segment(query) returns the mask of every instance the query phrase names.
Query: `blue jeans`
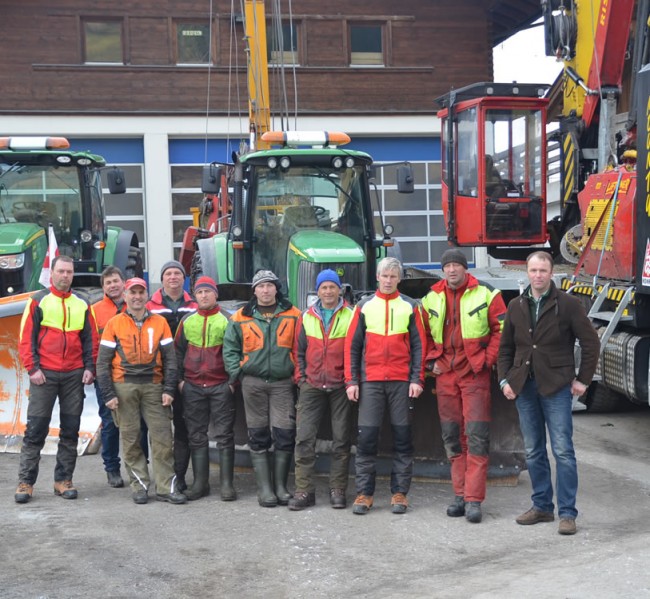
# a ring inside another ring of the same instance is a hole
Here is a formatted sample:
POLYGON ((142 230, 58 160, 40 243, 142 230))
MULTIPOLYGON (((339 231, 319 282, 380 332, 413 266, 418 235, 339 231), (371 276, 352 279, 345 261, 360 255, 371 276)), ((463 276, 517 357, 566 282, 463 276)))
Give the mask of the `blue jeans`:
POLYGON ((102 398, 100 388, 95 380, 95 389, 99 408, 98 412, 102 422, 101 435, 101 453, 104 465, 105 472, 112 472, 120 470, 119 446, 119 430, 114 422, 111 410, 106 407, 102 398))
POLYGON ((578 484, 577 466, 573 444, 572 397, 569 384, 548 397, 539 394, 535 380, 529 378, 516 400, 516 406, 519 414, 520 426, 524 441, 527 466, 533 489, 532 499, 534 507, 540 511, 549 512, 554 511, 551 471, 546 448, 546 430, 547 428, 556 465, 556 489, 559 517, 564 518, 576 518, 578 513, 575 506, 578 484))

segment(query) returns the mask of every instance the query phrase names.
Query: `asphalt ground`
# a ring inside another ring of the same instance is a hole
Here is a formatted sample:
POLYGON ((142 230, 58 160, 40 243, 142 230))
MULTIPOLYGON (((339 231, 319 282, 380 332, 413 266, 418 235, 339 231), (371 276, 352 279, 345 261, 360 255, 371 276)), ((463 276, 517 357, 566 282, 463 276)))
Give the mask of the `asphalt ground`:
MULTIPOLYGON (((601 598, 650 597, 650 409, 611 415, 575 414, 575 424, 580 479, 578 533, 570 538, 558 535, 556 522, 523 527, 513 520, 530 506, 530 487, 527 473, 522 473, 516 486, 489 486, 481 525, 447 517, 444 510, 452 495, 450 485, 416 480, 409 495, 411 506, 405 516, 390 513, 388 480, 379 480, 373 510, 363 516, 329 508, 326 477, 317 477, 317 506, 301 512, 290 512, 286 507, 260 508, 257 503, 253 473, 240 468, 235 477, 240 499, 231 503, 220 502, 218 494, 181 506, 151 501, 146 505, 134 505, 129 489, 108 488, 99 455, 79 457, 75 479, 80 498, 70 502, 52 494, 53 456, 44 456, 33 500, 24 506, 13 503, 19 456, 0 453, 0 597, 7 599, 99 597, 338 598, 420 598, 601 598)), ((218 487, 218 465, 211 466, 212 488, 218 487)))

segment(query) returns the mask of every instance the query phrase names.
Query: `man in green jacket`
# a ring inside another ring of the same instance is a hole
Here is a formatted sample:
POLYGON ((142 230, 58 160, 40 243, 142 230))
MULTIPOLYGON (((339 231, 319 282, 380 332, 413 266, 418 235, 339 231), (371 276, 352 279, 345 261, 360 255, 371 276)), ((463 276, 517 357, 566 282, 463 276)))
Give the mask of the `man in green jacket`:
POLYGON ((291 495, 287 490, 286 486, 295 444, 296 421, 295 416, 295 388, 293 380, 294 364, 291 354, 296 323, 302 313, 280 294, 280 281, 271 270, 259 270, 253 278, 252 285, 254 297, 230 318, 224 341, 223 357, 230 384, 241 383, 248 431, 248 440, 258 488, 258 502, 264 507, 287 505, 291 495), (274 489, 272 482, 269 450, 274 445, 273 459, 274 489))

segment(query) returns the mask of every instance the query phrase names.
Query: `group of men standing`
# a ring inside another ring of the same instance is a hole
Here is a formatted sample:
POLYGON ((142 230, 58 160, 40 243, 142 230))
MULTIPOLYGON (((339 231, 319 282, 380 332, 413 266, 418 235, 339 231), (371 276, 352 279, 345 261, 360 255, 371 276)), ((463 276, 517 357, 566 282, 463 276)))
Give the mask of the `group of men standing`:
POLYGON ((374 503, 378 441, 384 413, 388 408, 392 437, 391 512, 406 513, 413 468, 413 402, 423 393, 425 374, 434 375, 444 447, 450 462, 454 497, 446 514, 481 523, 488 471, 491 373, 496 364, 504 395, 517 403, 533 490, 533 507, 516 520, 521 525, 554 520, 553 490, 545 444, 547 427, 558 468, 557 495, 561 534, 575 534, 577 475, 571 425, 572 394, 583 394, 595 371, 599 348, 598 337, 578 301, 557 291, 552 279, 553 258, 543 252, 534 252, 526 262, 531 285, 506 308, 501 293, 471 276, 464 253, 450 248, 440 258, 444 276, 419 303, 397 291, 403 268, 398 260, 386 257, 377 264, 378 289, 352 308, 342 296, 339 276, 332 270, 321 271, 316 282, 317 301, 303 314, 283 296, 278 276, 265 269, 254 274, 252 299, 228 319, 219 308, 217 284, 207 276, 196 280, 194 298, 182 290, 186 272, 175 260, 162 267, 162 288, 149 300, 146 281, 135 277, 125 282, 118 269, 106 270, 102 277, 106 297, 92 308, 70 291, 73 262, 61 255, 54 264, 51 288, 35 294, 27 304, 21 328, 20 354, 30 377, 30 403, 15 501, 25 504, 31 497, 55 399, 60 398, 61 434, 55 472, 55 492, 70 500, 78 495, 72 483, 84 385, 93 382, 96 359, 105 468, 110 486, 122 486, 115 437, 118 433, 135 503, 147 503, 149 486, 146 438, 150 438, 157 499, 177 504, 209 494, 208 425, 213 423, 219 448, 221 500, 230 501, 237 497, 233 484, 235 392, 242 389, 250 453, 261 507, 285 505, 294 512, 316 504, 314 477, 317 434, 328 411, 332 433, 329 501, 334 509, 346 508, 354 403, 358 404, 355 514, 366 515, 374 503), (578 376, 572 357, 575 338, 583 349, 578 376), (295 449, 295 493, 286 487, 295 449), (184 477, 191 460, 194 480, 188 489, 184 477), (97 330, 102 336, 97 354, 97 330))

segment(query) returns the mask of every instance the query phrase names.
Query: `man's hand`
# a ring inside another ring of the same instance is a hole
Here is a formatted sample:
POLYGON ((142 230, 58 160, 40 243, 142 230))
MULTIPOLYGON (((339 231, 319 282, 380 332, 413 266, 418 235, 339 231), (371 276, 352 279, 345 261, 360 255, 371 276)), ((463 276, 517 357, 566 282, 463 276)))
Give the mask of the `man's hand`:
POLYGON ((162 396, 162 405, 166 407, 167 406, 171 406, 171 405, 173 401, 173 396, 167 393, 163 393, 162 396))
POLYGON ((588 386, 582 383, 576 379, 573 379, 571 386, 571 392, 574 397, 579 397, 585 394, 587 390, 588 386))
POLYGON ((411 398, 415 398, 419 397, 422 393, 423 391, 423 387, 417 383, 410 383, 409 388, 409 397, 411 398))
POLYGON ((502 391, 505 397, 509 400, 515 400, 517 396, 517 394, 516 394, 508 383, 506 383, 502 389, 502 391))
POLYGON ((83 373, 82 378, 82 382, 84 385, 88 385, 92 384, 95 378, 94 374, 89 370, 85 369, 83 373))
POLYGON ((357 402, 359 398, 359 386, 357 385, 350 385, 346 390, 347 396, 350 401, 357 402))
POLYGON ((117 397, 115 397, 110 400, 106 402, 105 403, 106 407, 111 410, 115 410, 118 406, 119 402, 117 397))
POLYGON ((42 370, 39 369, 33 373, 29 376, 30 382, 35 385, 41 385, 45 383, 46 382, 46 378, 42 370))

